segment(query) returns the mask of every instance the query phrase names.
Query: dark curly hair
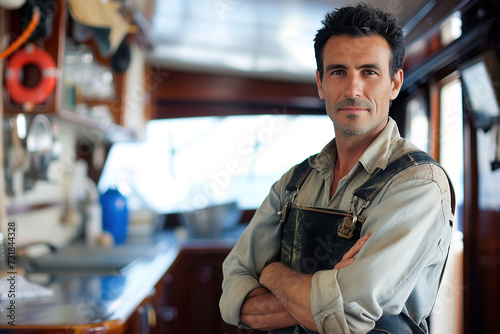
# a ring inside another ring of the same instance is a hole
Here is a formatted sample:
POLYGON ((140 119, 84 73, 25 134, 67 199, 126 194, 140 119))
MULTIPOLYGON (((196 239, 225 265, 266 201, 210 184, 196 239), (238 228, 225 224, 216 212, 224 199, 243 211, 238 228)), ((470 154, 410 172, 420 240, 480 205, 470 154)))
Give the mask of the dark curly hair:
POLYGON ((391 49, 390 75, 392 80, 398 69, 402 68, 405 55, 405 48, 404 33, 402 28, 391 14, 378 9, 373 8, 369 5, 364 3, 360 3, 355 6, 348 6, 339 8, 327 14, 322 22, 323 27, 317 31, 314 41, 314 45, 316 61, 321 80, 323 77, 323 49, 330 37, 338 35, 348 35, 354 37, 358 37, 375 35, 379 35, 385 38, 391 49))

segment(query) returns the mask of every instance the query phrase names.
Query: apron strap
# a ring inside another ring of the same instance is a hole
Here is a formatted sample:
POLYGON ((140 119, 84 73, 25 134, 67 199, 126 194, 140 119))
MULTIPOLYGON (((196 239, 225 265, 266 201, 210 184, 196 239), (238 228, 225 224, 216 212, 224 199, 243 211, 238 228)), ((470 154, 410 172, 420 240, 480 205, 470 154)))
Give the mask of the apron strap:
MULTIPOLYGON (((363 200, 368 204, 381 190, 388 181, 404 169, 423 164, 434 164, 440 167, 438 163, 428 154, 422 151, 414 151, 404 155, 387 165, 385 170, 379 169, 363 184, 355 191, 353 195, 363 200)), ((419 334, 424 332, 411 318, 402 312, 398 315, 383 315, 376 323, 375 328, 369 333, 394 333, 393 330, 400 330, 404 333, 412 333, 419 334)), ((309 158, 296 166, 291 178, 286 187, 287 197, 286 203, 288 204, 289 194, 297 194, 303 184, 313 168, 309 164, 309 158)), ((271 333, 312 333, 297 325, 296 327, 273 332, 271 333)), ((295 226, 291 226, 285 239, 294 241, 295 226)), ((452 199, 452 210, 454 211, 455 202, 453 188, 450 180, 448 176, 451 189, 452 199)), ((287 206, 283 210, 282 218, 286 216, 287 206)), ((289 258, 288 263, 292 262, 289 258)), ((285 238, 285 230, 283 236, 285 238)))
POLYGON ((289 191, 298 191, 302 185, 305 181, 310 172, 311 172, 312 168, 309 163, 309 157, 299 164, 298 164, 292 175, 292 177, 285 189, 289 191))
POLYGON ((447 176, 451 191, 451 208, 453 215, 455 212, 455 197, 453 189, 453 186, 449 177, 445 170, 427 153, 423 151, 412 151, 400 157, 387 165, 386 169, 379 169, 363 184, 359 188, 355 190, 353 195, 368 202, 371 202, 386 184, 392 178, 402 171, 408 168, 423 164, 434 164, 443 170, 447 176))
MULTIPOLYGON (((453 214, 455 214, 455 196, 452 183, 446 171, 439 165, 434 158, 424 151, 417 150, 405 154, 387 165, 386 169, 379 169, 363 184, 359 188, 355 190, 354 195, 359 198, 365 200, 365 202, 371 202, 381 190, 388 181, 404 169, 423 164, 433 164, 441 168, 447 176, 451 192, 451 209, 453 214)), ((292 175, 292 177, 286 187, 287 192, 293 192, 297 193, 311 171, 313 169, 309 164, 309 157, 297 165, 297 166, 292 175)))

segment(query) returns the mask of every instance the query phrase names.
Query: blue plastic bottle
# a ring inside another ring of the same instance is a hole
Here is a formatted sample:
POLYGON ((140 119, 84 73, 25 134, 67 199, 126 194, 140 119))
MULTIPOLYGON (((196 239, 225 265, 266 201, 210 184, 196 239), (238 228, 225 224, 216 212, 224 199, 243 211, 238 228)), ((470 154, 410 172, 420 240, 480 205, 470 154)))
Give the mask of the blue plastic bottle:
POLYGON ((110 232, 114 238, 115 244, 121 244, 125 243, 127 235, 128 219, 128 212, 126 198, 115 188, 110 188, 105 193, 100 196, 100 201, 102 208, 102 216, 103 230, 110 232))

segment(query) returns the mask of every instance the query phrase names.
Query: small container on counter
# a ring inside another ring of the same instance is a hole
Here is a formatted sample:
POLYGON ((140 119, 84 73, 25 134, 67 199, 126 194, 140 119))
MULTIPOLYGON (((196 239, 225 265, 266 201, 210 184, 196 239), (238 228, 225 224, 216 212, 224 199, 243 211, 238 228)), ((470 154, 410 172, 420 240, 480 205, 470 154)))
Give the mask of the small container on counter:
POLYGON ((128 219, 129 221, 127 203, 126 198, 115 188, 111 188, 101 195, 100 199, 102 210, 102 218, 103 230, 108 232, 113 236, 115 244, 121 244, 125 243, 127 237, 128 219))

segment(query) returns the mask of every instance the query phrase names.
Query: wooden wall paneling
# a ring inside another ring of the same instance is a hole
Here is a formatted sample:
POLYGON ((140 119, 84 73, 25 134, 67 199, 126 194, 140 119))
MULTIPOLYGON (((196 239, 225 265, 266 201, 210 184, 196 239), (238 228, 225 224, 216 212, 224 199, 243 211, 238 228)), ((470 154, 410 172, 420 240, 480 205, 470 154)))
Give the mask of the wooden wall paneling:
MULTIPOLYGON (((498 320, 499 311, 498 302, 500 299, 500 288, 499 284, 500 280, 500 224, 500 212, 491 210, 483 210, 479 207, 478 218, 478 222, 483 222, 477 226, 479 229, 478 233, 480 242, 477 243, 477 251, 479 255, 477 262, 480 281, 478 285, 482 307, 481 313, 482 317, 481 322, 485 324, 483 333, 500 333, 500 324, 498 320)), ((475 327, 472 333, 477 332, 475 327)))
POLYGON ((163 70, 156 70, 153 74, 155 89, 151 91, 151 96, 153 108, 152 112, 152 118, 162 118, 215 115, 291 113, 310 114, 324 114, 324 104, 317 95, 317 88, 315 83, 287 82, 218 74, 182 72, 163 70))
POLYGON ((297 104, 297 101, 293 101, 284 99, 286 100, 250 101, 196 101, 174 100, 159 100, 155 106, 157 108, 154 114, 154 119, 201 116, 218 116, 237 115, 260 114, 284 114, 318 114, 322 115, 325 114, 324 105, 305 103, 297 104))
POLYGON ((281 96, 286 97, 297 96, 295 97, 310 96, 317 97, 317 90, 315 82, 307 83, 295 83, 283 81, 276 81, 220 74, 184 72, 164 70, 162 73, 158 70, 157 75, 165 79, 163 79, 154 93, 157 97, 163 98, 213 100, 246 100, 257 99, 263 97, 272 97, 281 96))

